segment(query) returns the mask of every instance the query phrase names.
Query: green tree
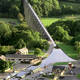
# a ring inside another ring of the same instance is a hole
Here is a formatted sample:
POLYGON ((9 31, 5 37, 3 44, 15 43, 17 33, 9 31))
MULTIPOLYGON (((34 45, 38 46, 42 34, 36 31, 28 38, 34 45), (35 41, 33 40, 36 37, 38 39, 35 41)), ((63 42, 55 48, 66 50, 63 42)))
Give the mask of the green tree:
POLYGON ((60 9, 59 3, 58 0, 53 0, 53 5, 55 9, 60 9))
POLYGON ((80 56, 80 42, 78 41, 75 42, 75 47, 79 54, 79 58, 80 56))
POLYGON ((54 29, 52 37, 56 39, 57 40, 65 42, 66 41, 70 40, 71 38, 68 33, 68 32, 63 29, 64 28, 60 26, 56 26, 54 29))
POLYGON ((41 49, 37 48, 34 50, 34 54, 38 56, 38 55, 42 53, 41 49))
POLYGON ((20 49, 27 46, 26 45, 26 44, 23 39, 19 39, 19 40, 15 46, 16 48, 20 49))
POLYGON ((11 31, 9 25, 4 22, 0 22, 0 39, 2 44, 7 44, 7 42, 11 35, 11 31))
POLYGON ((8 67, 8 63, 6 61, 0 60, 0 72, 4 72, 8 67))

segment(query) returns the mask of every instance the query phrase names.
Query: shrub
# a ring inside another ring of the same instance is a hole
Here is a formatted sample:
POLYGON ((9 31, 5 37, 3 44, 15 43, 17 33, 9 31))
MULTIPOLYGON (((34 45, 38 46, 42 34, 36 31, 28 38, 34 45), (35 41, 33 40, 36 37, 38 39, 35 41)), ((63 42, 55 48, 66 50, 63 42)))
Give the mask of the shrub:
POLYGON ((38 55, 42 53, 41 49, 37 48, 36 48, 34 52, 35 55, 38 55))
POLYGON ((22 14, 20 13, 18 13, 18 18, 20 22, 23 22, 24 18, 22 14))
POLYGON ((1 40, 0 38, 1 44, 7 44, 8 41, 11 35, 11 30, 9 25, 4 22, 0 22, 0 36, 1 40))

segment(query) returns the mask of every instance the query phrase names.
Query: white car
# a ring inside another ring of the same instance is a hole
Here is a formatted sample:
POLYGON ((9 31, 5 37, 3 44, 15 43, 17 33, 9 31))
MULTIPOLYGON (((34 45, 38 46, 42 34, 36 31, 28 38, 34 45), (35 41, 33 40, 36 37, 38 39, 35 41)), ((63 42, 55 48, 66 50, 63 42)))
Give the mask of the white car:
POLYGON ((9 75, 5 78, 3 79, 6 80, 7 80, 11 78, 11 76, 9 75))
POLYGON ((26 76, 26 72, 23 71, 19 73, 16 75, 16 78, 21 78, 22 79, 26 76))
POLYGON ((20 80, 17 78, 12 78, 9 80, 20 80))

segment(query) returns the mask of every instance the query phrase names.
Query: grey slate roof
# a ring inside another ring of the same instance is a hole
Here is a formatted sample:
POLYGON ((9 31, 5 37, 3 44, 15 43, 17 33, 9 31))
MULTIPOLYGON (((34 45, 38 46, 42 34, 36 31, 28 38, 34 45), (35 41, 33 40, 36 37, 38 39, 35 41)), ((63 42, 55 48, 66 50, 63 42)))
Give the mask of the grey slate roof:
POLYGON ((6 58, 36 58, 36 56, 34 55, 25 55, 13 54, 10 54, 6 55, 6 58))

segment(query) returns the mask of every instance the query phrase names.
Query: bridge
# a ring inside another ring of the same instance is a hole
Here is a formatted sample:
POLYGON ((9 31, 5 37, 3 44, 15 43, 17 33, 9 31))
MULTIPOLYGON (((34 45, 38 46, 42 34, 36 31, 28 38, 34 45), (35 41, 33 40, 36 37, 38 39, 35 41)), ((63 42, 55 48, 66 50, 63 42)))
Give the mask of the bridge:
POLYGON ((40 33, 42 36, 44 38, 51 42, 51 43, 53 46, 54 48, 56 45, 54 41, 50 35, 47 30, 41 22, 35 11, 34 11, 32 7, 28 1, 29 0, 23 0, 24 9, 25 19, 26 20, 28 25, 33 29, 36 31, 40 32, 40 33))

